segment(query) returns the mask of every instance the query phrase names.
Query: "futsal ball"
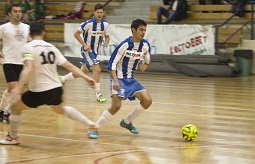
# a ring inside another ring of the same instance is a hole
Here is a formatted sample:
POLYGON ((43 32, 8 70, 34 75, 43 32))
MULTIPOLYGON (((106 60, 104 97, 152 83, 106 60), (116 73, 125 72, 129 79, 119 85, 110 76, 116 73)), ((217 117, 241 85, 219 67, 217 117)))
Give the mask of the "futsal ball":
POLYGON ((198 131, 196 126, 192 124, 188 124, 182 127, 182 135, 184 139, 188 141, 192 141, 196 139, 198 134, 198 131))

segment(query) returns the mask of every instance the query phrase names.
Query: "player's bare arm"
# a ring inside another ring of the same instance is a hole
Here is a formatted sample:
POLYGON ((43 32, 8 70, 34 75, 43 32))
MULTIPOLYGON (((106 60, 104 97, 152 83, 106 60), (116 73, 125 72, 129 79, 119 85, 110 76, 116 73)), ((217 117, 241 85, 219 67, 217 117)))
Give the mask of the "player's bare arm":
POLYGON ((105 35, 105 40, 103 42, 104 46, 107 47, 108 47, 109 42, 110 40, 110 36, 109 35, 105 35))
POLYGON ((0 58, 4 58, 4 56, 2 52, 0 52, 0 58))
POLYGON ((86 51, 91 51, 91 47, 84 42, 80 35, 81 33, 78 29, 74 34, 74 36, 77 40, 84 48, 86 51))
POLYGON ((96 88, 95 87, 95 83, 96 83, 94 79, 91 78, 85 74, 78 68, 68 61, 66 61, 62 66, 68 70, 73 73, 74 76, 77 76, 83 78, 92 89, 96 88))
POLYGON ((140 64, 138 67, 138 69, 142 72, 144 72, 147 68, 149 65, 147 64, 140 64))
POLYGON ((116 70, 112 70, 110 71, 111 75, 111 76, 113 80, 113 89, 115 90, 119 90, 120 89, 120 85, 118 81, 117 75, 116 74, 116 70))

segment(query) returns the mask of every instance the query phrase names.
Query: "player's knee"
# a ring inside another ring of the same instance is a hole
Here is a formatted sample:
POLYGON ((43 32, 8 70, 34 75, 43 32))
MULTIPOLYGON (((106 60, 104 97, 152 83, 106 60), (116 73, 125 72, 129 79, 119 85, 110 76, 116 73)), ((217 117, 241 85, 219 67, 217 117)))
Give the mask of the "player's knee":
POLYGON ((100 73, 101 72, 101 68, 99 66, 96 70, 97 73, 100 73))
POLYGON ((148 109, 151 105, 152 103, 152 99, 150 97, 148 98, 142 102, 141 103, 141 104, 144 109, 148 109))
POLYGON ((8 90, 7 88, 8 93, 12 93, 10 92, 17 86, 17 82, 12 82, 10 83, 12 84, 8 85, 8 90))
POLYGON ((95 65, 93 68, 93 72, 96 73, 98 73, 98 75, 101 71, 101 69, 99 65, 95 65))
POLYGON ((122 106, 116 105, 111 107, 107 110, 113 115, 116 114, 119 110, 121 107, 122 106))
POLYGON ((88 69, 86 67, 82 67, 81 69, 83 72, 83 73, 87 74, 88 73, 88 69))

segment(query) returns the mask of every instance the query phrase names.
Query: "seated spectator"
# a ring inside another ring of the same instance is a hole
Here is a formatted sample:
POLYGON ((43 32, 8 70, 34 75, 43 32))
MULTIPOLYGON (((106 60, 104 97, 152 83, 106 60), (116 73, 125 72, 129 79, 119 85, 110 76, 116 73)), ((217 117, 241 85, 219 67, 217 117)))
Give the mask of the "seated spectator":
POLYGON ((232 4, 232 0, 212 0, 212 4, 232 4))
POLYGON ((41 19, 44 19, 45 15, 44 16, 45 12, 45 7, 43 3, 41 3, 41 0, 34 0, 31 6, 31 10, 26 11, 27 18, 26 18, 22 20, 26 22, 31 21, 33 21, 41 19))
POLYGON ((9 6, 14 2, 11 0, 6 0, 4 12, 5 16, 4 20, 7 21, 9 21, 8 10, 9 6))
POLYGON ((206 0, 199 0, 199 4, 201 5, 205 5, 206 4, 206 0))
POLYGON ((85 4, 84 2, 77 2, 75 6, 75 9, 69 13, 66 17, 63 18, 65 19, 81 19, 82 17, 83 12, 83 8, 85 4))
POLYGON ((234 0, 232 6, 231 12, 236 16, 243 17, 245 13, 245 6, 248 4, 249 0, 234 0))
POLYGON ((223 4, 232 4, 234 2, 231 0, 223 0, 223 4))
POLYGON ((32 5, 32 9, 33 11, 32 16, 32 20, 34 20, 43 19, 45 16, 45 7, 43 3, 41 3, 41 0, 34 0, 34 3, 32 5))
POLYGON ((163 5, 169 5, 169 4, 171 0, 163 0, 163 5))
POLYGON ((162 19, 162 15, 167 18, 165 22, 163 24, 168 24, 172 22, 170 21, 176 20, 174 21, 179 21, 184 19, 187 18, 187 1, 185 0, 171 0, 170 4, 169 2, 169 7, 170 8, 166 9, 162 7, 159 7, 157 11, 157 24, 162 24, 162 19))
POLYGON ((22 22, 28 22, 28 21, 30 17, 30 15, 32 11, 31 12, 31 7, 29 1, 30 0, 23 0, 19 2, 20 6, 21 4, 22 10, 23 15, 22 22))

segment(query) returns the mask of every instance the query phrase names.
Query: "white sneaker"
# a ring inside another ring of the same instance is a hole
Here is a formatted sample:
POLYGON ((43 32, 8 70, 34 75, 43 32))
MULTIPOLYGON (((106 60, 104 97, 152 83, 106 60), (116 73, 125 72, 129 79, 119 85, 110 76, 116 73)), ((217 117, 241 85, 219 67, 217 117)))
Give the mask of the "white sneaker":
POLYGON ((0 140, 0 144, 7 145, 15 145, 20 144, 21 141, 20 141, 19 137, 12 138, 8 132, 8 136, 7 134, 6 139, 2 140, 0 140))

